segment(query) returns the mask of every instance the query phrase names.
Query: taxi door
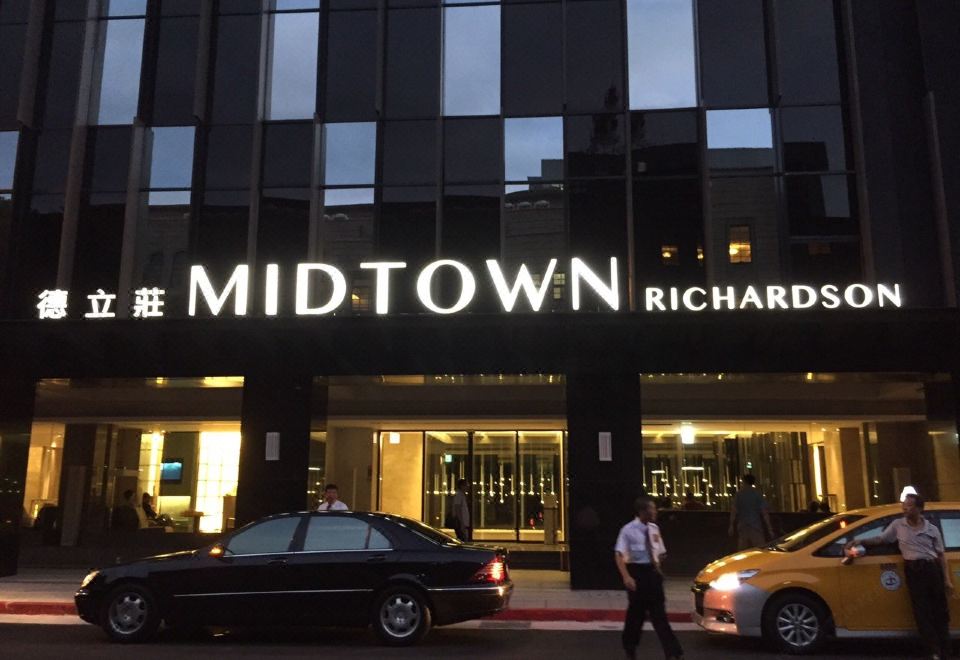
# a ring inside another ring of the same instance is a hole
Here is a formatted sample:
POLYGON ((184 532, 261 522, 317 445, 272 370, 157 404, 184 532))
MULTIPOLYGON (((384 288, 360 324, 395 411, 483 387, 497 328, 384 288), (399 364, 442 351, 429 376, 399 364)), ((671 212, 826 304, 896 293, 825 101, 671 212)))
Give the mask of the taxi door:
MULTIPOLYGON (((896 543, 867 548, 867 555, 856 559, 851 563, 842 566, 838 560, 839 580, 843 621, 841 627, 853 631, 886 631, 911 630, 915 628, 911 604, 905 578, 903 559, 896 543)), ((830 546, 843 545, 852 533, 853 539, 864 539, 878 536, 892 521, 902 516, 898 514, 884 517, 862 524, 830 546)))
POLYGON ((955 589, 953 594, 949 598, 951 629, 955 631, 960 629, 960 510, 944 510, 935 512, 942 533, 948 564, 955 589))

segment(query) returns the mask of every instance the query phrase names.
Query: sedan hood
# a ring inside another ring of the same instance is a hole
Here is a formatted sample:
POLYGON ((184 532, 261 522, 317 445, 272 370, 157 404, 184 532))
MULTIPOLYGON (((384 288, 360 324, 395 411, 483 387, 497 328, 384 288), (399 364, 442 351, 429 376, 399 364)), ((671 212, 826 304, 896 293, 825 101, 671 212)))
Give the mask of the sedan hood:
POLYGON ((726 573, 736 572, 747 570, 761 569, 782 554, 771 550, 759 549, 751 549, 728 555, 712 562, 702 569, 695 579, 697 583, 708 583, 726 573))
POLYGON ((141 558, 124 562, 114 565, 105 567, 100 570, 108 570, 112 568, 128 566, 139 564, 149 564, 182 560, 196 555, 199 550, 186 550, 141 558))

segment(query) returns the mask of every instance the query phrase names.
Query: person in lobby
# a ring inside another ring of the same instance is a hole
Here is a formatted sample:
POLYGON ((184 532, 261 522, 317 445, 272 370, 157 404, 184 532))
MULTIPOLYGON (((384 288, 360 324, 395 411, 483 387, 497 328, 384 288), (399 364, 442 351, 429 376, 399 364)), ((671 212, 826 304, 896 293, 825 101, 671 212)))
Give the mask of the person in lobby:
POLYGON ((870 538, 849 540, 844 546, 844 555, 848 554, 854 545, 871 546, 897 543, 904 560, 904 570, 914 616, 920 637, 931 660, 945 660, 950 657, 951 641, 949 628, 950 618, 948 595, 953 593, 954 588, 941 534, 935 525, 923 517, 925 502, 919 494, 907 494, 902 505, 904 516, 891 522, 881 535, 870 538))
POLYGON ((115 507, 112 513, 112 528, 116 530, 122 530, 133 531, 137 530, 141 527, 140 516, 135 498, 135 491, 129 489, 123 492, 123 501, 115 507))
POLYGON ((627 659, 635 658, 645 618, 649 617, 665 654, 668 660, 683 660, 683 650, 669 623, 666 612, 664 587, 660 561, 666 550, 656 522, 656 503, 648 497, 640 497, 634 504, 636 518, 621 528, 614 548, 616 565, 628 595, 628 604, 622 636, 622 644, 627 659))
POLYGON ((324 489, 324 497, 317 509, 319 511, 326 511, 349 510, 347 504, 339 500, 337 485, 331 483, 326 485, 324 489))
POLYGON ((751 474, 745 474, 742 479, 745 486, 735 496, 730 514, 729 531, 730 536, 736 535, 738 540, 738 549, 742 550, 763 545, 767 539, 773 537, 772 526, 769 515, 769 507, 763 495, 756 487, 756 478, 751 474))
POLYGON ((467 480, 461 479, 456 482, 455 494, 453 499, 452 514, 455 524, 454 528, 457 538, 463 542, 468 542, 470 538, 471 523, 470 514, 466 491, 467 487, 467 480))
POLYGON ((141 507, 147 520, 152 522, 157 520, 157 514, 153 506, 153 498, 151 494, 144 492, 141 499, 141 507))

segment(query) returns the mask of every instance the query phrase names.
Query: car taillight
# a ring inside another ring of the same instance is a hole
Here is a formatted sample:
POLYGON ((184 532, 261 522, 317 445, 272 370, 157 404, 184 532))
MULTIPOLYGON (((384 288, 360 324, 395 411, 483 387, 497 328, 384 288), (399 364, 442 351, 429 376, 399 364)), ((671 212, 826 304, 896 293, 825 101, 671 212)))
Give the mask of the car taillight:
POLYGON ((473 576, 473 582, 500 584, 507 579, 507 564, 503 557, 498 555, 486 564, 473 576))

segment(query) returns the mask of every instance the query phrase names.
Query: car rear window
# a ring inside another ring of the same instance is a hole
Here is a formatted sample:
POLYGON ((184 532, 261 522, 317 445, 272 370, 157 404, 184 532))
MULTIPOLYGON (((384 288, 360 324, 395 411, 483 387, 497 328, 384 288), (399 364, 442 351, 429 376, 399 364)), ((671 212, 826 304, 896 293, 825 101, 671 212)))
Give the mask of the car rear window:
POLYGON ((444 545, 459 545, 462 543, 458 539, 454 538, 435 528, 431 527, 420 521, 404 517, 390 515, 388 519, 397 524, 423 536, 436 543, 444 545))

